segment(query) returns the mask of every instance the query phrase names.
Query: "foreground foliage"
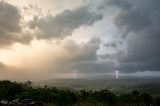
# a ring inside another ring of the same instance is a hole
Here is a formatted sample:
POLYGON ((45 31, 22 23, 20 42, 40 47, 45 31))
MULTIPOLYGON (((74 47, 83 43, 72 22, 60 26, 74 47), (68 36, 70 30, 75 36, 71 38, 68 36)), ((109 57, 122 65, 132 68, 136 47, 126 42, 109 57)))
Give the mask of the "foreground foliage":
POLYGON ((46 106, 55 106, 59 105, 64 106, 107 106, 151 106, 149 105, 156 106, 160 106, 160 98, 154 98, 150 95, 147 93, 143 93, 136 90, 132 91, 130 94, 126 94, 118 95, 118 96, 111 92, 107 90, 94 91, 90 90, 91 91, 85 90, 75 91, 67 89, 58 89, 54 87, 50 88, 46 86, 45 87, 33 88, 31 85, 33 84, 29 81, 28 81, 25 83, 21 83, 6 81, 0 81, 0 100, 6 100, 10 101, 18 98, 19 99, 32 99, 36 101, 40 101, 46 104, 46 106))

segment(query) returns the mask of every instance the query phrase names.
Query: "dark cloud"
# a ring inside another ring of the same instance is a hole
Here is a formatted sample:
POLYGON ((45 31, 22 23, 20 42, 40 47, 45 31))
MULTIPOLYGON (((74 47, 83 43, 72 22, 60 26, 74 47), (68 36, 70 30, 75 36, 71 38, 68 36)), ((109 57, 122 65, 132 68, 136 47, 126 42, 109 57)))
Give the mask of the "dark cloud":
POLYGON ((115 70, 114 67, 114 61, 106 61, 104 62, 88 62, 77 64, 74 65, 77 67, 78 71, 79 70, 83 73, 94 73, 92 74, 98 73, 113 72, 115 70))
POLYGON ((122 45, 122 42, 121 41, 113 40, 115 41, 111 41, 103 44, 103 46, 107 48, 111 47, 112 48, 116 48, 121 45, 122 45))
POLYGON ((117 46, 118 45, 114 42, 110 42, 112 43, 107 43, 103 45, 106 47, 111 47, 116 48, 117 46))
MULTIPOLYGON (((149 12, 148 8, 147 7, 141 8, 144 6, 139 7, 138 5, 137 7, 138 4, 135 5, 137 6, 133 5, 132 4, 132 8, 124 10, 124 9, 119 12, 114 21, 115 25, 116 25, 123 31, 124 35, 126 35, 130 32, 135 32, 140 31, 150 26, 151 26, 151 25, 153 21, 152 22, 150 15, 151 17, 152 12, 149 12)), ((148 5, 150 5, 149 3, 148 5)))
POLYGON ((122 0, 124 1, 120 0, 105 0, 103 4, 104 5, 101 5, 99 9, 102 9, 110 7, 110 6, 113 7, 113 6, 116 7, 126 10, 131 8, 132 4, 131 5, 128 1, 127 3, 127 0, 122 0))
POLYGON ((22 27, 21 29, 20 23, 21 17, 20 12, 16 7, 5 2, 1 1, 0 4, 0 46, 10 45, 11 44, 15 42, 26 42, 32 39, 30 37, 26 35, 25 37, 23 34, 22 32, 21 34, 22 27))
POLYGON ((0 23, 1 23, 0 25, 2 26, 0 26, 3 30, 4 29, 9 32, 18 32, 22 29, 21 28, 19 24, 20 18, 21 17, 17 8, 11 5, 4 2, 0 2, 0 16, 1 14, 0 18, 1 16, 0 20, 1 18, 0 23))
POLYGON ((0 43, 3 44, 8 44, 12 42, 17 39, 16 34, 16 33, 20 32, 21 28, 19 24, 20 23, 20 19, 21 17, 17 8, 11 5, 4 2, 0 2, 0 33, 1 31, 0 38, 0 43))
POLYGON ((116 55, 112 54, 104 53, 106 54, 101 54, 97 56, 101 59, 105 59, 112 60, 116 57, 114 56, 116 55))
POLYGON ((90 10, 88 7, 81 7, 74 10, 66 10, 61 13, 60 14, 53 17, 52 15, 48 15, 44 17, 40 18, 36 18, 32 21, 29 24, 30 28, 34 29, 38 29, 35 31, 37 31, 36 36, 37 34, 37 38, 42 39, 59 38, 63 38, 67 36, 71 36, 71 35, 73 31, 81 26, 89 26, 93 24, 95 22, 102 19, 102 15, 97 14, 91 11, 90 10))
POLYGON ((90 40, 90 41, 86 43, 79 46, 78 51, 75 50, 74 53, 75 51, 75 55, 73 60, 76 61, 81 61, 79 62, 85 61, 83 62, 90 61, 96 61, 97 59, 97 53, 96 53, 99 48, 100 43, 100 39, 98 38, 93 38, 91 39, 90 40))
MULTIPOLYGON (((78 44, 74 41, 70 40, 64 43, 62 42, 64 44, 58 44, 62 46, 64 51, 62 51, 68 54, 66 55, 62 55, 61 57, 57 57, 57 59, 53 67, 53 64, 52 64, 54 71, 58 72, 67 73, 77 69, 81 71, 79 72, 83 72, 92 71, 90 70, 88 70, 85 64, 91 64, 89 63, 94 64, 91 66, 95 66, 94 65, 96 61, 97 63, 98 59, 97 53, 96 53, 99 48, 100 44, 100 39, 96 38, 93 38, 91 39, 87 42, 86 43, 78 44), (80 66, 84 66, 82 67, 87 69, 85 70, 80 70, 83 68, 80 66)), ((94 72, 97 70, 92 70, 94 72)), ((88 67, 90 67, 89 65, 88 67)))
POLYGON ((126 47, 127 45, 126 51, 116 54, 118 55, 114 58, 117 58, 119 62, 119 68, 127 72, 134 72, 139 70, 142 71, 148 70, 153 71, 159 71, 160 69, 160 34, 160 29, 159 31, 160 25, 160 9, 159 5, 160 1, 158 0, 134 0, 136 1, 126 0, 122 1, 118 0, 109 0, 108 2, 109 2, 111 7, 119 10, 118 14, 116 14, 116 15, 113 22, 120 30, 122 34, 122 38, 125 43, 126 41, 126 47))

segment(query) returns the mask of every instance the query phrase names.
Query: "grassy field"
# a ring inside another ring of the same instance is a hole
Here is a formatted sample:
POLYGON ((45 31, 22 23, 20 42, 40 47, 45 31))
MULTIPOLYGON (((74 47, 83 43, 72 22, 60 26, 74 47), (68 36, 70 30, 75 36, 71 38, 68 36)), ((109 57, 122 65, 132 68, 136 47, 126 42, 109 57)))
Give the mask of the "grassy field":
POLYGON ((56 79, 42 82, 38 82, 34 83, 36 87, 37 86, 43 86, 47 85, 48 87, 52 87, 54 86, 58 88, 65 88, 77 90, 85 89, 90 90, 98 90, 107 89, 112 92, 118 95, 121 94, 126 93, 130 93, 131 91, 136 89, 142 91, 142 92, 146 92, 152 95, 153 96, 160 96, 160 78, 139 78, 135 79, 135 78, 133 79, 99 79, 95 80, 91 79, 75 79, 77 80, 69 79, 56 79))

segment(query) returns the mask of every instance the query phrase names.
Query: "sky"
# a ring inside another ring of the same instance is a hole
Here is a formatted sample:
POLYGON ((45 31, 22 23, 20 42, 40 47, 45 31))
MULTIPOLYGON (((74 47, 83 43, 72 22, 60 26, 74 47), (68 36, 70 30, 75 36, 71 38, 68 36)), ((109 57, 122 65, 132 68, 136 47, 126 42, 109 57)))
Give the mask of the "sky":
POLYGON ((96 75, 108 75, 111 73, 115 73, 115 70, 124 75, 145 76, 156 76, 160 77, 160 13, 159 0, 86 0, 1 0, 0 3, 0 79, 21 80, 43 80, 57 78, 72 78, 75 70, 79 78, 96 77, 96 75))

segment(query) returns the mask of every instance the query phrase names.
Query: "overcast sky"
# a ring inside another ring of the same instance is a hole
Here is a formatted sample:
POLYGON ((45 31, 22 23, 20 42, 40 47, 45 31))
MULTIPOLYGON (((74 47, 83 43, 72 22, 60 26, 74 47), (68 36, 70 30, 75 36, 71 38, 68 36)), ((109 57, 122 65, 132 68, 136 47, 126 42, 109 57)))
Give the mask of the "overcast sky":
POLYGON ((79 76, 83 78, 89 75, 95 76, 100 74, 113 73, 117 70, 125 75, 150 76, 160 76, 160 23, 160 0, 1 0, 0 5, 0 79, 28 80, 42 80, 56 78, 72 78, 75 70, 79 76))

